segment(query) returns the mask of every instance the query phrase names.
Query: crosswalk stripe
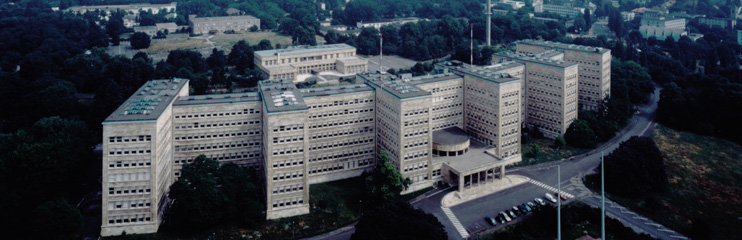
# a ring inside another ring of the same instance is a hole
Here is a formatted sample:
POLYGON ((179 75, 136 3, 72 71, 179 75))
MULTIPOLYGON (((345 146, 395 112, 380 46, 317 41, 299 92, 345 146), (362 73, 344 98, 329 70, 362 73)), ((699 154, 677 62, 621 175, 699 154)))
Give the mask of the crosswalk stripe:
POLYGON ((444 213, 449 219, 456 229, 461 236, 465 239, 469 237, 469 235, 467 231, 449 208, 445 207, 441 207, 444 213))
MULTIPOLYGON (((529 182, 533 184, 546 189, 552 192, 558 192, 558 189, 557 189, 552 186, 547 185, 541 182, 531 179, 529 179, 529 182)), ((574 195, 571 194, 564 191, 561 191, 561 194, 568 198, 574 198, 574 195)))

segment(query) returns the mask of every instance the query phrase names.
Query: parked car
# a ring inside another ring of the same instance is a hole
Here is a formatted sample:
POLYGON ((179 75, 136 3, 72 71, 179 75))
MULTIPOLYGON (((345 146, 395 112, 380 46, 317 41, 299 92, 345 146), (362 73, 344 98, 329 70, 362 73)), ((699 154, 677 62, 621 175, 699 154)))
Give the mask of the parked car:
POLYGON ((540 206, 532 202, 528 202, 527 205, 528 206, 533 210, 537 210, 539 207, 540 206))
POLYGON ((531 207, 524 203, 525 204, 522 204, 519 206, 520 208, 526 210, 524 211, 528 212, 532 211, 531 207))
POLYGON ((488 222, 492 225, 495 226, 497 224, 494 218, 490 216, 486 216, 485 219, 488 222))
POLYGON ((557 203, 557 199, 550 194, 548 193, 545 194, 546 199, 547 199, 552 202, 555 203, 557 203))
POLYGON ((511 210, 506 211, 508 212, 513 219, 514 219, 518 216, 511 210))
POLYGON ((499 215, 503 216, 506 221, 509 222, 512 220, 508 215, 507 213, 501 211, 499 214, 499 215))
POLYGON ((540 205, 543 206, 547 205, 546 204, 546 202, 540 198, 535 198, 534 201, 540 205))
POLYGON ((495 218, 496 220, 502 224, 503 224, 507 222, 503 214, 498 214, 495 218))
POLYGON ((511 208, 514 213, 518 216, 524 215, 523 214, 522 210, 517 207, 519 206, 514 206, 511 208))
POLYGON ((554 194, 559 197, 563 200, 567 200, 567 198, 564 194, 560 194, 557 192, 554 194))

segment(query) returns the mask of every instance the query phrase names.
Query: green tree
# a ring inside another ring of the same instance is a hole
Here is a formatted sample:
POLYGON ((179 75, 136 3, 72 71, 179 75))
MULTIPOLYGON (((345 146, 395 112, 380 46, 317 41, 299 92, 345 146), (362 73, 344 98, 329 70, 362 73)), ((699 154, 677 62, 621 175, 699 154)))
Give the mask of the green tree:
POLYGON ((227 59, 228 64, 235 67, 235 68, 240 74, 244 74, 245 70, 254 68, 254 64, 253 59, 254 53, 252 49, 246 41, 242 40, 234 45, 227 59))
POLYGON ((150 36, 143 32, 137 32, 132 35, 131 40, 131 45, 133 49, 141 49, 148 48, 150 45, 151 41, 150 36))
POLYGON ((566 141, 563 136, 557 136, 554 141, 554 146, 557 147, 562 147, 566 146, 566 141))
POLYGON ((172 208, 172 218, 174 223, 184 230, 188 229, 193 230, 206 228, 212 226, 220 221, 222 217, 222 211, 217 210, 224 206, 225 195, 217 190, 218 183, 214 178, 217 174, 219 163, 200 154, 192 163, 184 165, 179 179, 171 186, 169 195, 174 201, 172 208))
POLYGON ((259 182, 253 170, 242 168, 232 162, 219 167, 218 174, 219 177, 218 182, 221 187, 220 191, 224 194, 226 203, 223 210, 225 215, 226 220, 250 227, 254 226, 265 219, 263 212, 265 210, 259 199, 261 189, 254 184, 259 182))
POLYGON ((373 205, 381 205, 385 203, 399 198, 402 191, 406 190, 411 183, 410 178, 403 178, 398 169, 394 166, 388 153, 382 150, 374 170, 365 180, 367 198, 371 203, 373 205))
POLYGON ((564 135, 565 140, 569 145, 581 148, 593 148, 596 144, 597 137, 589 125, 585 120, 577 119, 572 122, 564 135))
POLYGON ((51 200, 36 207, 31 213, 33 221, 31 223, 32 227, 32 231, 30 235, 37 239, 57 239, 61 240, 66 239, 72 239, 75 232, 82 224, 82 217, 79 211, 65 200, 61 199, 51 200))
POLYGON ((640 197, 645 195, 650 192, 656 192, 663 191, 668 184, 668 177, 662 154, 652 139, 648 137, 641 137, 635 136, 621 143, 619 147, 610 154, 606 156, 604 160, 605 166, 605 187, 607 191, 613 194, 629 197, 640 197))
POLYGON ((385 204, 371 211, 366 212, 360 219, 358 223, 355 227, 355 232, 351 237, 352 240, 359 240, 402 239, 447 239, 447 234, 444 227, 434 215, 422 211, 413 207, 407 202, 400 200, 396 200, 385 204))

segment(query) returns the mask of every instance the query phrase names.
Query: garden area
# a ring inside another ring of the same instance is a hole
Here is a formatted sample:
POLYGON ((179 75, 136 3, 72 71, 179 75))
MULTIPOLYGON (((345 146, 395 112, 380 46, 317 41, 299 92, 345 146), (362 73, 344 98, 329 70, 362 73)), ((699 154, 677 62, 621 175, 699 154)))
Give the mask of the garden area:
MULTIPOLYGON (((663 157, 667 175, 668 185, 664 191, 652 192, 640 197, 629 197, 606 194, 614 201, 638 213, 694 239, 734 239, 739 237, 739 228, 742 224, 742 198, 742 147, 735 143, 715 137, 703 136, 687 132, 678 131, 658 124, 651 137, 655 142, 663 157)), ((596 191, 599 189, 599 182, 587 180, 586 185, 596 191)))

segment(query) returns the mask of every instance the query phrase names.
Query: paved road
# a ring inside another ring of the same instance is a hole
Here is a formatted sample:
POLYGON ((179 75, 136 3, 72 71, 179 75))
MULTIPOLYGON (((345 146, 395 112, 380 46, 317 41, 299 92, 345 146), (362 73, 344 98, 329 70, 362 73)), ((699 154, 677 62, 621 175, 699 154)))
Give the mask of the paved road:
MULTIPOLYGON (((451 211, 455 217, 454 222, 458 221, 465 230, 464 234, 458 234, 463 230, 452 223, 450 213, 448 217, 440 208, 440 199, 442 195, 424 200, 414 205, 419 208, 436 216, 444 225, 451 239, 461 239, 471 234, 491 227, 482 219, 487 215, 492 216, 503 210, 508 209, 515 205, 529 201, 537 197, 543 198, 544 193, 553 192, 557 184, 557 165, 561 165, 561 188, 571 197, 568 201, 578 198, 591 204, 596 200, 591 192, 585 188, 581 180, 582 176, 591 171, 600 164, 601 150, 607 155, 619 146, 619 144, 633 136, 644 135, 649 135, 656 124, 653 121, 659 97, 660 86, 656 86, 651 103, 639 108, 640 113, 636 115, 630 125, 609 142, 584 156, 577 157, 573 160, 559 161, 508 170, 508 174, 516 174, 528 177, 532 181, 499 192, 452 207, 451 211)), ((683 236, 633 213, 614 203, 615 207, 609 208, 608 212, 615 217, 657 237, 664 239, 683 239, 683 236)))

